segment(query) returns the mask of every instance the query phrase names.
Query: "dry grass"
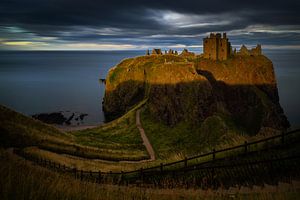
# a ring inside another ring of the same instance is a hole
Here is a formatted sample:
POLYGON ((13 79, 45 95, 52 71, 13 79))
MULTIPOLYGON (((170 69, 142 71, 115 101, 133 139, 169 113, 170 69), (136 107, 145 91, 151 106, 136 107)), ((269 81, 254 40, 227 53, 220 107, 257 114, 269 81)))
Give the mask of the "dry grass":
POLYGON ((224 191, 220 190, 214 191, 215 190, 173 189, 156 189, 136 187, 132 186, 128 187, 122 186, 102 185, 76 180, 71 177, 53 172, 48 170, 34 165, 2 150, 0 150, 0 173, 1 177, 0 182, 0 199, 4 200, 9 199, 75 199, 83 199, 90 200, 88 199, 108 200, 121 199, 125 200, 134 199, 148 200, 157 199, 174 199, 172 200, 181 199, 245 199, 297 199, 299 196, 299 189, 292 187, 282 190, 278 188, 272 191, 263 189, 258 192, 253 191, 249 193, 242 189, 234 188, 224 191))

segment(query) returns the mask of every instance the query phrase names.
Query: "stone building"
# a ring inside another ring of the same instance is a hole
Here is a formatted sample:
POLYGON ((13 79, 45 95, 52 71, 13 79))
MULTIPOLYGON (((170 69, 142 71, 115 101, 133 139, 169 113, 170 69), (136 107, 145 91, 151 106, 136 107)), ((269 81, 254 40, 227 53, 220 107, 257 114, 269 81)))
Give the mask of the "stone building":
POLYGON ((261 45, 259 44, 258 43, 256 47, 251 49, 246 49, 248 48, 244 45, 242 45, 238 53, 237 51, 235 54, 245 56, 255 56, 262 55, 261 45))
POLYGON ((161 49, 153 49, 151 55, 162 55, 162 53, 161 49))
POLYGON ((171 54, 169 55, 174 54, 174 50, 170 49, 168 50, 168 54, 171 54))
POLYGON ((195 56, 195 53, 191 52, 190 53, 187 49, 183 49, 183 50, 180 55, 181 56, 195 56))
POLYGON ((149 50, 146 50, 146 55, 150 55, 150 54, 149 50))
POLYGON ((222 38, 221 33, 211 33, 210 36, 203 39, 203 50, 204 52, 203 57, 206 58, 214 60, 225 60, 229 58, 232 53, 232 50, 231 45, 227 38, 226 33, 223 33, 223 37, 222 38))

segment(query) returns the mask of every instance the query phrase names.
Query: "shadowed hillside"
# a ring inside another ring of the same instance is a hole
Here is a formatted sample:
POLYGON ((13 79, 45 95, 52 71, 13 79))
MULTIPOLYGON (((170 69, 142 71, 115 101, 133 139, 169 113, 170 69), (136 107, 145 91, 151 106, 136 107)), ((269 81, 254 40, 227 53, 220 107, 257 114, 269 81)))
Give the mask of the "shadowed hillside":
POLYGON ((279 130, 285 130, 289 124, 279 104, 278 92, 272 62, 264 56, 236 56, 225 61, 213 61, 196 56, 184 57, 172 55, 164 55, 160 56, 145 56, 123 60, 120 64, 110 70, 106 80, 106 91, 104 101, 104 109, 108 118, 113 118, 123 114, 138 102, 143 99, 147 99, 146 106, 151 116, 158 121, 171 127, 181 123, 188 123, 192 126, 202 126, 209 119, 218 115, 223 124, 223 132, 228 132, 231 127, 227 124, 232 124, 238 131, 253 135, 258 133, 265 134, 279 130))

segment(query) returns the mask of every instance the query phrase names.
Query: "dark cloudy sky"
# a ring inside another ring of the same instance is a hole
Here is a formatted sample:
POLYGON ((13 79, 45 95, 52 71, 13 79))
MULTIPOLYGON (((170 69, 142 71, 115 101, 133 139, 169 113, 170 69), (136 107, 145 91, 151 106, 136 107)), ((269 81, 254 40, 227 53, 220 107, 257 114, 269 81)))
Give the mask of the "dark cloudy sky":
POLYGON ((0 0, 0 50, 13 49, 39 49, 44 50, 55 49, 59 50, 64 49, 112 50, 119 49, 144 49, 156 47, 201 48, 203 38, 211 32, 227 32, 234 46, 242 43, 249 45, 262 44, 264 48, 287 48, 300 49, 300 0, 234 0, 230 1, 220 0, 208 0, 204 1, 198 0, 145 0, 109 0, 105 1, 99 0, 0 0))

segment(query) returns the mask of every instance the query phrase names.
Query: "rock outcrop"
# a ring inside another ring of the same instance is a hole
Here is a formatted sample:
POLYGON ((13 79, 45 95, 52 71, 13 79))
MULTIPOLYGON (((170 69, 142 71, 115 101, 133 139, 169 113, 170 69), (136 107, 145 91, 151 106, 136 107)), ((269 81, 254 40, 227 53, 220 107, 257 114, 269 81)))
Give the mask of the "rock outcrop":
POLYGON ((106 79, 106 89, 103 107, 108 119, 116 118, 126 112, 143 99, 147 99, 147 106, 152 116, 163 123, 172 126, 185 121, 199 126, 208 119, 219 113, 236 126, 240 127, 250 134, 255 134, 265 128, 269 128, 279 130, 283 130, 287 128, 289 124, 280 106, 273 66, 271 61, 264 56, 237 56, 222 62, 217 62, 192 55, 189 57, 184 57, 172 55, 163 55, 161 56, 144 56, 127 59, 123 61, 115 67, 110 70, 106 79))

